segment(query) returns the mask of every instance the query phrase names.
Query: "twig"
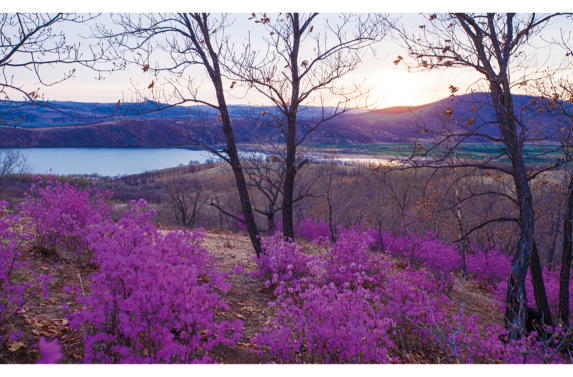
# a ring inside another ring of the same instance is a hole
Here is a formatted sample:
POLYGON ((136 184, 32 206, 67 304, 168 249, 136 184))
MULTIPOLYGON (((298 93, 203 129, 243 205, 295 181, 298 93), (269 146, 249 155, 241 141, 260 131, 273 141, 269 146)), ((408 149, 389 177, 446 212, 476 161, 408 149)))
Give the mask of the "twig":
POLYGON ((78 271, 78 276, 79 278, 82 291, 82 296, 86 297, 85 296, 84 289, 83 290, 83 285, 80 273, 78 271))

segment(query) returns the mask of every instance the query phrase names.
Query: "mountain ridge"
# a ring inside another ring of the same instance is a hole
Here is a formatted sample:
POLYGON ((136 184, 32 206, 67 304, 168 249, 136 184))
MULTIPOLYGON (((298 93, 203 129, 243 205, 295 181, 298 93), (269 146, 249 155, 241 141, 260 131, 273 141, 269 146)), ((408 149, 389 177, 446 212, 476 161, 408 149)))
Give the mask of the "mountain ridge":
MULTIPOLYGON (((26 117, 32 124, 14 129, 0 128, 0 148, 52 147, 139 147, 150 148, 183 146, 191 128, 185 126, 186 122, 207 121, 217 129, 216 113, 210 108, 179 108, 175 106, 152 114, 152 118, 96 121, 82 118, 83 123, 70 124, 70 120, 57 115, 57 111, 34 108, 26 117), (34 123, 35 118, 42 120, 34 123)), ((370 111, 353 111, 338 116, 322 124, 304 140, 308 144, 376 144, 405 142, 414 137, 425 137, 418 132, 422 127, 431 130, 439 130, 449 107, 451 111, 450 119, 465 123, 470 119, 478 119, 484 124, 480 132, 496 137, 498 132, 494 123, 495 113, 487 93, 471 93, 463 95, 450 97, 424 105, 414 106, 398 106, 370 111)), ((236 141, 240 143, 252 143, 271 137, 280 142, 280 135, 262 123, 259 108, 249 110, 243 105, 229 105, 236 141)), ((514 95, 514 104, 524 122, 534 121, 553 129, 560 120, 554 116, 538 113, 528 108, 537 97, 521 95, 514 95)), ((81 115, 88 112, 87 107, 95 103, 60 102, 54 101, 51 105, 63 107, 74 105, 74 111, 81 115)), ((312 121, 311 114, 319 108, 304 107, 300 127, 307 127, 312 121)), ((212 144, 224 143, 223 135, 219 131, 211 140, 212 144)), ((112 111, 115 104, 97 104, 102 108, 108 108, 112 111)))

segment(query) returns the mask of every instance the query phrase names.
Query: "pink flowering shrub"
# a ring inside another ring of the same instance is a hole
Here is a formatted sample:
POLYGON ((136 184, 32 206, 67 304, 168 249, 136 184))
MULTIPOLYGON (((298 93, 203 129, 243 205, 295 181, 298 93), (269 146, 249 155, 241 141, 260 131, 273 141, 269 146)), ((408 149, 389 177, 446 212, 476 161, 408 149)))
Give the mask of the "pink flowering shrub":
POLYGON ((304 239, 314 242, 325 239, 328 240, 330 239, 330 230, 329 226, 325 221, 321 220, 317 222, 310 216, 304 219, 303 219, 297 224, 295 224, 294 228, 295 236, 304 239))
POLYGON ((383 239, 386 250, 390 254, 399 256, 409 261, 409 263, 421 265, 429 269, 437 277, 441 279, 449 279, 452 272, 460 269, 462 260, 458 249, 457 248, 438 239, 435 233, 428 232, 416 233, 405 232, 405 235, 392 235, 388 233, 383 233, 383 239))
MULTIPOLYGON (((261 348, 255 351, 275 362, 342 363, 369 363, 408 362, 411 355, 424 355, 427 360, 439 356, 443 362, 482 363, 569 362, 568 356, 556 351, 554 341, 539 341, 534 334, 519 341, 506 344, 502 341, 507 332, 502 325, 484 325, 476 315, 468 315, 464 307, 455 306, 446 293, 456 281, 451 273, 460 268, 461 260, 457 249, 436 239, 435 234, 383 234, 386 250, 391 254, 414 263, 393 263, 387 254, 378 253, 379 233, 360 225, 345 229, 340 228, 337 241, 322 254, 310 256, 304 254, 298 245, 274 237, 266 246, 266 255, 259 260, 260 271, 254 274, 266 280, 271 273, 276 300, 269 302, 269 306, 277 307, 277 317, 266 325, 264 330, 250 340, 261 348)), ((468 269, 482 282, 494 282, 502 278, 509 259, 494 249, 473 247, 468 254, 468 269), (487 271, 488 267, 501 270, 496 272, 487 271)), ((552 287, 551 276, 559 277, 557 272, 547 273, 548 287, 552 287)), ((271 280, 265 283, 270 288, 271 280)))
POLYGON ((295 243, 285 241, 281 233, 277 233, 276 235, 263 240, 262 245, 263 252, 257 260, 260 269, 255 271, 252 274, 266 280, 266 286, 275 285, 282 281, 288 281, 302 277, 307 275, 309 271, 309 264, 314 258, 303 253, 300 246, 295 243))
POLYGON ((246 225, 243 221, 245 220, 245 219, 244 215, 238 215, 237 217, 242 220, 244 220, 242 221, 238 221, 236 222, 237 226, 240 231, 247 232, 247 228, 246 225))
MULTIPOLYGON (((558 317, 559 309, 559 296, 560 274, 560 269, 550 268, 552 266, 544 266, 542 270, 543 278, 550 310, 555 319, 558 317)), ((527 297, 534 301, 533 285, 530 271, 529 270, 526 280, 526 285, 527 297)), ((573 295, 570 294, 569 309, 570 316, 573 316, 573 295)))
POLYGON ((269 349, 269 356, 277 361, 289 363, 295 362, 316 363, 386 363, 392 361, 388 349, 394 346, 387 333, 392 324, 389 318, 382 316, 377 309, 381 304, 371 305, 370 291, 362 289, 355 291, 337 287, 332 282, 329 286, 318 287, 311 284, 295 299, 288 296, 279 295, 277 302, 272 304, 280 307, 278 316, 272 324, 267 325, 264 332, 251 339, 254 343, 263 345, 269 349))
MULTIPOLYGON (((7 325, 26 304, 37 297, 47 298, 47 285, 51 280, 50 276, 36 275, 34 271, 28 269, 28 262, 21 259, 22 253, 21 248, 30 238, 26 231, 25 223, 20 214, 9 213, 6 208, 9 204, 5 201, 0 201, 0 344, 7 339, 7 325)), ((11 340, 16 340, 20 334, 12 332, 10 336, 11 340)))
MULTIPOLYGON (((190 232, 185 229, 163 235, 149 219, 156 211, 140 212, 134 205, 117 224, 107 223, 93 230, 87 238, 94 251, 94 261, 101 267, 91 278, 91 293, 87 296, 80 295, 79 287, 75 287, 78 302, 83 303, 84 309, 68 315, 71 325, 76 329, 83 327, 86 332, 84 339, 86 349, 84 363, 205 363, 214 361, 208 352, 217 345, 234 344, 239 340, 243 325, 241 320, 216 322, 214 318, 215 310, 227 310, 228 306, 225 301, 219 298, 217 291, 229 289, 230 285, 225 282, 226 273, 216 273, 214 257, 201 246, 203 231, 190 232)), ((140 209, 148 204, 141 199, 137 205, 140 209)))
MULTIPOLYGON (((542 269, 542 273, 550 311, 554 319, 559 317, 559 288, 560 282, 559 277, 560 273, 560 269, 550 269, 551 266, 544 266, 542 269)), ((491 286, 493 292, 492 294, 497 304, 498 309, 504 311, 505 309, 505 300, 507 293, 507 277, 510 275, 508 271, 506 277, 497 283, 491 286)), ((532 283, 530 270, 528 270, 526 278, 526 293, 529 304, 532 307, 536 310, 535 298, 532 283)), ((570 316, 570 320, 573 320, 573 295, 570 295, 569 310, 570 316)))
MULTIPOLYGON (((266 248, 267 257, 290 255, 288 273, 274 275, 276 301, 268 303, 278 308, 277 318, 251 341, 261 347, 260 353, 265 354, 275 362, 359 363, 370 362, 396 362, 400 360, 400 349, 406 349, 410 352, 420 352, 431 344, 440 344, 441 336, 456 332, 455 319, 447 310, 451 304, 445 293, 446 283, 437 279, 428 271, 407 266, 403 268, 390 261, 388 256, 370 251, 374 241, 359 225, 346 230, 340 229, 338 239, 327 252, 317 257, 304 256, 297 245, 274 239, 266 248), (431 331, 439 326, 440 332, 431 331), (297 274, 287 274, 296 270, 297 274)), ((479 347, 483 337, 481 333, 475 331, 465 336, 453 337, 452 346, 444 347, 449 354, 461 348, 459 358, 477 362, 493 355, 499 356, 499 352, 471 353, 468 349, 479 347)), ((463 323, 470 329, 475 318, 464 318, 463 323)), ((268 268, 268 262, 261 257, 261 270, 268 268)), ((494 345, 500 347, 499 341, 494 345)))
POLYGON ((37 362, 37 364, 56 364, 63 356, 61 350, 61 346, 58 342, 57 338, 51 341, 47 341, 47 339, 42 336, 39 340, 38 347, 41 357, 37 362))
POLYGON ((507 281, 511 268, 511 258, 509 255, 500 253, 498 247, 490 248, 488 244, 481 247, 473 245, 468 253, 466 257, 467 265, 467 270, 469 275, 475 275, 476 282, 482 282, 490 284, 494 284, 507 281))
POLYGON ((28 200, 21 204, 21 214, 28 219, 29 228, 33 235, 32 245, 40 251, 47 251, 54 250, 58 247, 74 251, 78 253, 87 252, 86 261, 91 259, 86 238, 92 229, 105 223, 111 221, 110 208, 104 201, 113 195, 109 192, 101 192, 95 187, 84 192, 78 192, 77 185, 72 185, 68 182, 54 182, 50 179, 44 183, 41 177, 36 177, 38 185, 32 184, 30 192, 27 196, 28 200), (94 193, 94 199, 90 199, 90 193, 94 193))

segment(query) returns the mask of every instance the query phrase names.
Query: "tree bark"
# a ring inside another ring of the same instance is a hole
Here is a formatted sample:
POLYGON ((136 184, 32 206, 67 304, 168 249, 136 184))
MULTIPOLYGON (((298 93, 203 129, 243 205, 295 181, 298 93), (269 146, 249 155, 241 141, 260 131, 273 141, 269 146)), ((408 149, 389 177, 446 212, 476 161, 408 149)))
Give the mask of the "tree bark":
POLYGON ((250 199, 247 185, 243 170, 240 161, 224 93, 218 56, 208 39, 209 33, 206 20, 208 15, 204 14, 200 16, 203 20, 201 25, 201 19, 197 17, 205 35, 205 39, 212 63, 210 66, 205 55, 200 52, 206 68, 215 88, 218 105, 221 117, 222 127, 226 140, 226 152, 229 157, 229 162, 233 171, 238 191, 247 231, 258 258, 262 252, 263 253, 260 239, 250 199))
MULTIPOLYGON (((506 300, 506 312, 505 317, 506 327, 510 332, 510 339, 519 339, 525 328, 527 305, 527 299, 525 287, 525 282, 534 243, 534 218, 533 200, 529 184, 527 172, 522 152, 522 143, 517 132, 509 81, 506 77, 499 83, 494 80, 490 80, 490 91, 499 127, 500 133, 507 148, 507 153, 510 158, 512 166, 512 171, 520 217, 520 237, 518 242, 516 254, 512 262, 511 271, 508 280, 508 288, 506 300)), ((539 279, 536 279, 536 288, 538 300, 536 300, 543 312, 548 311, 544 306, 547 301, 544 287, 539 285, 539 279)))
POLYGON ((298 56, 299 52, 301 34, 298 13, 293 13, 291 19, 293 26, 293 46, 289 57, 292 76, 292 88, 290 106, 288 113, 288 127, 285 139, 287 146, 287 151, 285 163, 285 185, 283 195, 282 218, 283 216, 283 234, 286 239, 294 240, 294 228, 293 209, 294 187, 297 170, 295 165, 296 161, 296 149, 297 117, 299 102, 300 84, 298 56))
MULTIPOLYGON (((238 191, 242 209, 245 220, 245 224, 252 244, 258 258, 262 252, 263 253, 258 230, 254 216, 247 185, 242 167, 240 162, 232 128, 231 127, 229 115, 226 106, 220 106, 223 125, 223 129, 227 143, 227 153, 229 157, 231 167, 233 171, 238 191)), ((222 91, 222 83, 221 85, 221 93, 222 91)))
MULTIPOLYGON (((294 240, 294 230, 293 207, 294 187, 296 175, 295 161, 296 157, 296 148, 294 140, 287 144, 287 154, 285 162, 285 175, 282 210, 283 228, 283 234, 286 239, 294 240)), ((289 135, 291 128, 289 124, 289 135)), ((296 127, 293 131, 296 132, 296 127)))
POLYGON ((543 279, 542 270, 536 244, 534 240, 531 253, 530 268, 534 290, 534 295, 538 311, 542 314, 544 323, 547 326, 554 326, 550 311, 543 279))
POLYGON ((571 177, 568 187, 568 193, 566 209, 563 228, 563 237, 562 258, 560 274, 559 303, 559 316, 563 326, 565 327, 569 327, 569 306, 570 294, 569 290, 570 284, 570 275, 572 259, 573 245, 572 239, 573 221, 573 177, 571 177))

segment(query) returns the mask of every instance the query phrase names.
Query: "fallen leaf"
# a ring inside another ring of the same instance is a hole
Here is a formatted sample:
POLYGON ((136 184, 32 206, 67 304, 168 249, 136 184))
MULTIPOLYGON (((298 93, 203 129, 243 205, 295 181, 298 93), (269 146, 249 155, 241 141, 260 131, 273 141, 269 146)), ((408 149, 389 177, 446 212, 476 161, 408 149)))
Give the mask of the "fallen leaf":
POLYGON ((67 319, 63 319, 61 320, 62 322, 62 326, 65 326, 69 324, 68 320, 67 319))
POLYGON ((9 351, 14 352, 20 349, 21 348, 26 348, 26 347, 23 343, 19 342, 15 342, 8 345, 8 350, 11 350, 9 351))
POLYGON ((33 329, 32 331, 31 329, 32 334, 36 335, 37 336, 41 335, 40 334, 37 330, 33 329))

